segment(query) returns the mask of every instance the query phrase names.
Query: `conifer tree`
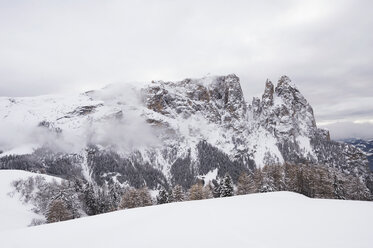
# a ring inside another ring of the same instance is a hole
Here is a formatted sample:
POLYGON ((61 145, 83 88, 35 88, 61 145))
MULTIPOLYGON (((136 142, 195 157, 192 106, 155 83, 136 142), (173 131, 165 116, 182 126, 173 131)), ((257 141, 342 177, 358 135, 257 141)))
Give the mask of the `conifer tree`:
POLYGON ((208 199, 213 198, 212 186, 209 184, 203 187, 203 199, 208 199))
POLYGON ((185 197, 182 187, 180 185, 176 185, 172 190, 171 199, 172 197, 172 202, 179 202, 184 201, 185 197))
POLYGON ((253 175, 254 185, 255 185, 254 187, 254 191, 257 192, 261 192, 265 191, 263 189, 263 176, 262 169, 260 168, 256 168, 254 171, 253 175))
POLYGON ((144 187, 138 190, 139 194, 139 197, 140 207, 151 206, 153 203, 151 196, 147 187, 144 187))
POLYGON ((130 189, 126 190, 119 205, 119 208, 122 209, 132 208, 148 206, 152 205, 152 200, 149 191, 145 186, 144 188, 138 189, 130 189))
POLYGON ((112 207, 112 204, 108 188, 106 184, 105 184, 98 190, 97 209, 98 213, 105 213, 111 211, 112 207))
POLYGON ((242 172, 238 179, 237 186, 237 194, 239 195, 243 195, 251 193, 250 182, 251 179, 246 172, 242 172))
POLYGON ((276 191, 281 191, 285 190, 285 186, 284 171, 284 166, 282 165, 274 165, 272 166, 271 175, 273 179, 274 186, 276 191))
POLYGON ((69 181, 62 181, 61 185, 58 185, 58 186, 53 193, 53 196, 51 197, 51 201, 55 200, 59 200, 62 201, 68 210, 72 215, 71 217, 74 218, 79 218, 80 216, 80 211, 82 207, 79 199, 78 192, 75 191, 74 184, 69 181))
POLYGON ((72 214, 68 209, 66 205, 62 200, 58 199, 59 200, 53 200, 49 205, 46 218, 47 218, 47 222, 50 223, 68 220, 71 219, 72 219, 72 214))
POLYGON ((189 200, 199 200, 204 199, 203 187, 201 183, 200 182, 191 186, 191 188, 189 190, 189 200))
POLYGON ((94 188, 92 184, 88 183, 85 187, 84 190, 83 195, 84 193, 84 200, 85 212, 89 215, 95 215, 99 213, 97 196, 96 195, 94 188))
POLYGON ((117 183, 116 182, 112 184, 110 184, 109 189, 109 196, 111 204, 111 210, 116 210, 118 207, 121 200, 122 194, 122 190, 121 186, 117 183))
POLYGON ((159 193, 156 198, 158 206, 160 204, 164 204, 169 202, 169 196, 167 191, 163 188, 159 191, 159 193))
POLYGON ((121 209, 134 208, 138 206, 139 204, 137 197, 138 198, 137 190, 135 189, 130 189, 126 190, 122 197, 121 201, 119 205, 120 210, 121 209))
POLYGON ((214 187, 213 185, 213 187, 212 194, 214 198, 219 198, 221 193, 221 182, 217 182, 215 179, 213 182, 214 187))
POLYGON ((334 197, 332 198, 341 199, 345 200, 346 198, 345 190, 344 187, 344 183, 342 179, 336 174, 338 173, 334 173, 333 178, 333 189, 334 197))
POLYGON ((360 177, 350 175, 346 185, 349 198, 349 199, 356 200, 370 200, 370 192, 362 181, 360 177))
POLYGON ((297 166, 287 163, 286 163, 282 166, 284 166, 285 182, 285 190, 291 191, 294 192, 299 192, 297 179, 297 166))
POLYGON ((234 191, 233 184, 231 177, 227 174, 226 174, 222 181, 221 188, 220 197, 229 197, 234 195, 234 191))
POLYGON ((313 170, 309 172, 312 176, 311 183, 314 193, 313 197, 318 198, 323 198, 330 199, 334 197, 334 188, 333 186, 334 178, 331 177, 328 172, 325 168, 313 168, 313 170))

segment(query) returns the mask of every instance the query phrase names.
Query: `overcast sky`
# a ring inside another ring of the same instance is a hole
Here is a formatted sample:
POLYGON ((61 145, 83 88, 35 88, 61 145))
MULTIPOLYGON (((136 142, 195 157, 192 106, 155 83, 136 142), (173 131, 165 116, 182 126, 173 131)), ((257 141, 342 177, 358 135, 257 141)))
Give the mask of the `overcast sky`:
POLYGON ((28 1, 0 0, 0 96, 31 96, 43 94, 68 93, 100 88, 110 83, 156 80, 180 80, 187 77, 201 77, 208 74, 219 75, 234 73, 240 77, 247 101, 263 93, 266 78, 276 81, 283 74, 288 75, 312 104, 319 125, 332 129, 337 125, 341 137, 354 135, 373 137, 373 1, 345 0, 329 1, 277 1, 191 1, 72 1, 28 1), (355 133, 350 132, 354 127, 355 133))

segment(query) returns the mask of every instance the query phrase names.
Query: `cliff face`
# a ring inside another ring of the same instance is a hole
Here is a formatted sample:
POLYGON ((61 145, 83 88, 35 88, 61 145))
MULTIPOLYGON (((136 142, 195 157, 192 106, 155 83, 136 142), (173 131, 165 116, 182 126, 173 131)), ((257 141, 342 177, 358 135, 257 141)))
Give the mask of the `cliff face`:
POLYGON ((369 175, 367 157, 354 146, 331 141, 328 132, 317 128, 312 107, 287 76, 280 77, 276 86, 267 79, 262 99, 254 98, 250 104, 246 103, 241 87, 239 79, 235 74, 197 79, 188 79, 178 82, 155 81, 141 87, 116 88, 112 86, 100 91, 90 92, 74 97, 49 97, 10 99, 4 98, 0 99, 1 108, 0 115, 2 121, 17 125, 21 120, 27 120, 29 126, 55 134, 54 138, 68 140, 68 137, 80 137, 84 144, 76 152, 46 149, 45 140, 41 140, 28 155, 6 156, 12 154, 12 149, 3 153, 0 159, 2 168, 23 167, 53 172, 60 168, 61 175, 68 171, 69 165, 75 169, 81 167, 81 176, 99 182, 115 180, 135 186, 147 184, 151 189, 165 183, 177 183, 186 187, 191 184, 195 177, 211 174, 221 176, 228 172, 235 180, 243 170, 251 170, 256 167, 287 162, 294 163, 320 164, 365 177, 369 175))

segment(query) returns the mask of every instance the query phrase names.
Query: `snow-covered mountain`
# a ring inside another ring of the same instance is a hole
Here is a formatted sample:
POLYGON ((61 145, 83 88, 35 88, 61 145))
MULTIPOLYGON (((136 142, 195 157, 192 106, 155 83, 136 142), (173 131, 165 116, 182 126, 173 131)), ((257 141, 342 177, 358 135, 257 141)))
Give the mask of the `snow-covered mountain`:
POLYGON ((353 146, 357 147, 363 151, 367 157, 369 162, 370 169, 373 171, 373 139, 362 139, 350 138, 352 139, 348 139, 342 140, 342 141, 348 144, 355 145, 353 146))
POLYGON ((371 234, 373 219, 373 206, 371 202, 330 200, 322 199, 311 199, 298 194, 287 192, 275 192, 206 200, 174 203, 120 211, 84 218, 34 227, 0 232, 1 247, 19 247, 40 248, 52 246, 56 248, 75 247, 158 247, 277 247, 295 248, 308 247, 348 248, 352 247, 367 248, 372 246, 373 238, 371 234))
POLYGON ((259 98, 254 98, 251 103, 246 103, 238 76, 233 75, 207 77, 200 79, 187 79, 177 82, 154 81, 146 84, 111 85, 103 89, 73 96, 47 96, 24 98, 0 98, 1 141, 0 168, 21 169, 44 172, 65 177, 78 176, 101 183, 105 181, 115 181, 137 187, 146 185, 151 188, 167 184, 179 184, 187 188, 191 185, 197 176, 211 175, 214 170, 216 176, 222 176, 227 172, 236 180, 241 172, 268 165, 287 162, 294 163, 320 164, 359 176, 373 189, 369 182, 370 175, 367 158, 361 150, 352 145, 332 141, 327 131, 317 128, 312 107, 287 76, 282 76, 275 87, 271 81, 267 80, 263 96, 259 98))

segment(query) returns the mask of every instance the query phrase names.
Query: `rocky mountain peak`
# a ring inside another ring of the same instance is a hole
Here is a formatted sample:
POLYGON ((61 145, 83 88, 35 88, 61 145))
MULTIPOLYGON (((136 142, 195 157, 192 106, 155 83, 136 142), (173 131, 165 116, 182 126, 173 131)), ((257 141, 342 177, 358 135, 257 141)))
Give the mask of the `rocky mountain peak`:
POLYGON ((292 84, 291 80, 288 76, 284 75, 282 76, 281 76, 278 82, 278 87, 281 87, 283 85, 290 85, 292 84))
POLYGON ((271 133, 273 133, 278 137, 283 135, 304 134, 308 134, 310 130, 316 128, 316 124, 312 108, 305 98, 287 76, 282 76, 278 81, 276 88, 271 81, 267 79, 265 83, 265 88, 261 99, 254 97, 250 108, 256 122, 257 122, 271 133))
POLYGON ((282 76, 278 81, 278 83, 275 89, 276 96, 282 99, 282 100, 285 104, 286 105, 292 108, 294 112, 299 112, 304 108, 308 109, 306 111, 312 112, 312 116, 313 115, 313 111, 311 107, 305 98, 300 92, 296 86, 295 85, 290 79, 290 78, 286 76, 282 76))
POLYGON ((213 76, 200 79, 187 79, 177 82, 170 82, 158 81, 153 83, 147 88, 143 89, 145 97, 145 103, 148 108, 163 115, 175 118, 181 115, 185 118, 189 118, 190 116, 198 113, 201 114, 214 123, 226 123, 227 125, 234 119, 238 120, 246 114, 246 105, 239 79, 236 75, 232 74, 225 76, 213 76))
POLYGON ((279 80, 275 89, 276 94, 279 96, 281 96, 294 99, 297 94, 303 97, 300 98, 304 98, 300 93, 296 86, 295 85, 288 76, 284 75, 285 76, 281 76, 279 80))

